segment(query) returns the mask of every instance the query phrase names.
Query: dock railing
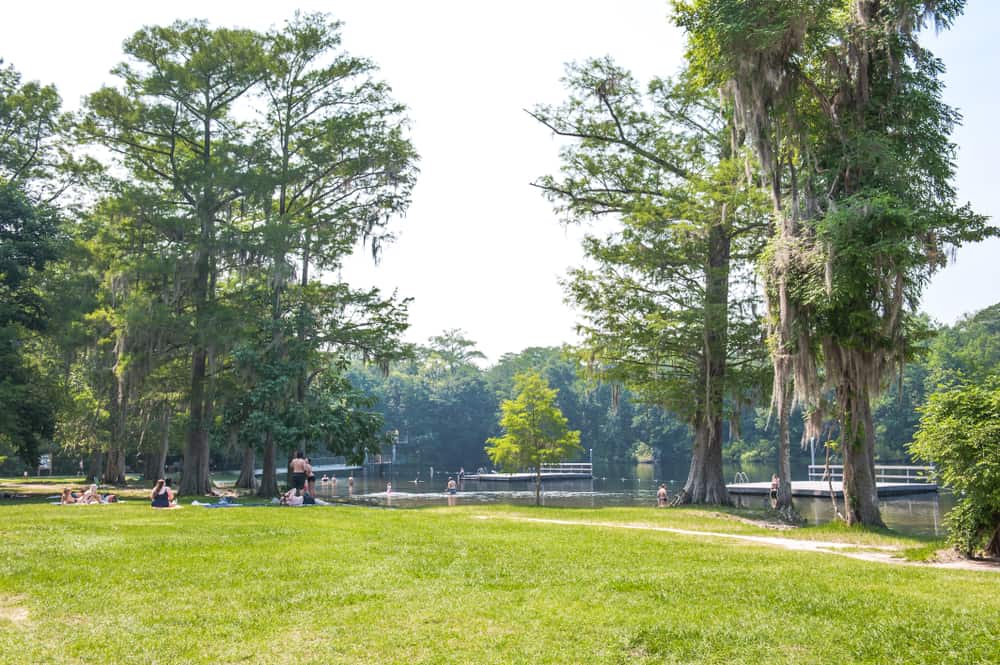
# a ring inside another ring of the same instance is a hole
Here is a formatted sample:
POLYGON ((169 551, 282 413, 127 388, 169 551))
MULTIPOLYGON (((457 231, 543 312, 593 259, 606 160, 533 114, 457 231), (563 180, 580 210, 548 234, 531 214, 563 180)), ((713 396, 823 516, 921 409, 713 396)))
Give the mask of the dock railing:
POLYGON ((540 469, 542 474, 557 474, 561 473, 572 474, 588 474, 592 475, 592 463, 586 462, 578 462, 574 463, 542 464, 540 469))
MULTIPOLYGON (((903 484, 934 484, 936 476, 936 469, 932 466, 886 465, 875 465, 876 482, 903 484)), ((829 480, 843 482, 843 465, 829 465, 829 478, 826 474, 827 465, 809 465, 809 481, 822 481, 829 480)))

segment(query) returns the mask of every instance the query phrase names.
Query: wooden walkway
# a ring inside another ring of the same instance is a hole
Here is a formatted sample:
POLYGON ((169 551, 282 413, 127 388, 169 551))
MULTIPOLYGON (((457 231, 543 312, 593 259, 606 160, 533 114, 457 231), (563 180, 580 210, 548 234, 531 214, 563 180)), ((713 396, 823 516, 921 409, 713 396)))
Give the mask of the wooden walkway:
MULTIPOLYGON (((476 474, 466 474, 463 479, 467 480, 488 481, 499 481, 503 482, 518 481, 532 481, 536 479, 536 474, 532 472, 527 472, 523 473, 498 473, 476 474)), ((542 480, 572 480, 585 479, 589 480, 593 478, 592 474, 588 473, 557 473, 543 472, 541 475, 542 480)))
MULTIPOLYGON (((564 463, 546 464, 541 464, 541 479, 546 480, 568 480, 593 479, 592 464, 588 462, 562 462, 564 463)), ((533 471, 516 473, 489 473, 467 474, 463 477, 466 480, 491 481, 505 482, 535 480, 537 474, 533 471)))
MULTIPOLYGON (((877 487, 878 496, 891 496, 930 493, 938 493, 938 485, 933 483, 886 483, 878 482, 877 487)), ((792 495, 800 497, 830 497, 830 484, 826 481, 792 481, 792 495)), ((730 493, 740 495, 760 495, 767 496, 770 492, 770 482, 757 482, 753 483, 736 483, 727 485, 727 489, 730 493)), ((843 483, 838 480, 831 483, 835 497, 843 498, 843 483)))

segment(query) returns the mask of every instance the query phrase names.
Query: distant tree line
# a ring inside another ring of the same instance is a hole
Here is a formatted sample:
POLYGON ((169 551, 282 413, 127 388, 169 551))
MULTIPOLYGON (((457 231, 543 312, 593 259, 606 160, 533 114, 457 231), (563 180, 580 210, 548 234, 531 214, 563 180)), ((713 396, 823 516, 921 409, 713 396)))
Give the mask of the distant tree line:
MULTIPOLYGON (((540 373, 557 392, 556 403, 568 421, 568 428, 581 431, 581 444, 599 465, 633 463, 644 446, 650 446, 658 463, 674 470, 689 463, 694 434, 688 424, 660 405, 647 403, 626 387, 593 378, 579 350, 566 347, 534 347, 504 355, 496 364, 482 368, 483 356, 461 331, 451 330, 430 339, 426 345, 417 345, 411 358, 391 363, 386 372, 372 364, 354 363, 347 372, 352 384, 375 399, 375 408, 384 418, 385 428, 396 435, 398 461, 452 471, 490 465, 483 446, 487 439, 499 435, 498 420, 501 401, 514 397, 514 375, 531 369, 540 373)), ((882 464, 913 462, 909 448, 919 424, 920 411, 930 395, 959 376, 974 379, 1000 374, 1000 305, 995 305, 949 326, 926 325, 931 331, 920 352, 875 405, 874 420, 878 432, 876 458, 882 464)), ((727 466, 776 468, 778 449, 776 417, 766 403, 740 408, 738 417, 724 422, 722 436, 722 459, 727 466)), ((791 451, 792 463, 799 469, 811 459, 808 446, 795 445, 791 451)), ((791 437, 801 442, 805 421, 800 417, 791 418, 791 437)), ((817 463, 824 463, 827 438, 815 442, 817 463)), ((841 457, 834 451, 832 463, 841 463, 841 457)))
POLYGON ((627 463, 633 460, 633 448, 642 442, 652 446, 662 456, 687 456, 691 438, 685 426, 658 407, 638 404, 627 390, 619 392, 612 384, 591 382, 585 378, 579 358, 569 348, 535 347, 504 355, 497 363, 485 369, 480 366, 483 357, 460 331, 451 330, 430 339, 428 345, 417 345, 411 359, 391 363, 387 372, 369 364, 355 363, 348 372, 352 382, 373 398, 387 428, 398 439, 397 460, 451 470, 492 466, 484 450, 487 439, 500 435, 498 420, 502 401, 514 398, 514 376, 525 371, 538 371, 557 392, 556 405, 567 419, 569 429, 581 431, 581 445, 596 463, 627 463))

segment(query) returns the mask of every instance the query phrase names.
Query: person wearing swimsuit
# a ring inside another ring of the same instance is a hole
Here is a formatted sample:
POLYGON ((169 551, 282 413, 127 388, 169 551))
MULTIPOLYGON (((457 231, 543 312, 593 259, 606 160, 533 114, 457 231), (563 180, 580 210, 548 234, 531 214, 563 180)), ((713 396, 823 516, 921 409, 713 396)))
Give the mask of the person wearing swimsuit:
POLYGON ((315 490, 316 480, 311 463, 311 458, 305 458, 306 466, 305 465, 306 482, 309 495, 315 496, 315 490))
POLYGON ((151 506, 154 508, 167 508, 171 507, 172 499, 172 493, 169 487, 166 486, 164 479, 158 479, 154 488, 151 494, 151 506))
POLYGON ((297 450, 289 466, 291 473, 291 480, 293 488, 300 493, 305 489, 307 475, 306 470, 308 465, 301 450, 297 450))

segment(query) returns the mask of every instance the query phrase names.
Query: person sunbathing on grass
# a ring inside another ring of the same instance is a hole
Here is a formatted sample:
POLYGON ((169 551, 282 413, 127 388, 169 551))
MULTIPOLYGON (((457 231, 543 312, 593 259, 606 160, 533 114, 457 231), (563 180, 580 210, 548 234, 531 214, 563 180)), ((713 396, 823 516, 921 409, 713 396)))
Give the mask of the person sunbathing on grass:
POLYGON ((77 498, 71 490, 71 489, 67 487, 62 492, 60 499, 60 504, 65 505, 74 504, 78 502, 77 498))
POLYGON ((283 494, 280 500, 280 505, 297 506, 304 505, 304 497, 298 494, 298 490, 293 487, 283 494))
POLYGON ((92 484, 82 495, 78 500, 77 503, 86 504, 98 504, 102 503, 102 499, 96 484, 92 484))
POLYGON ((161 478, 157 480, 154 488, 151 493, 151 506, 154 508, 170 508, 177 507, 176 501, 172 489, 165 484, 165 480, 161 478))

